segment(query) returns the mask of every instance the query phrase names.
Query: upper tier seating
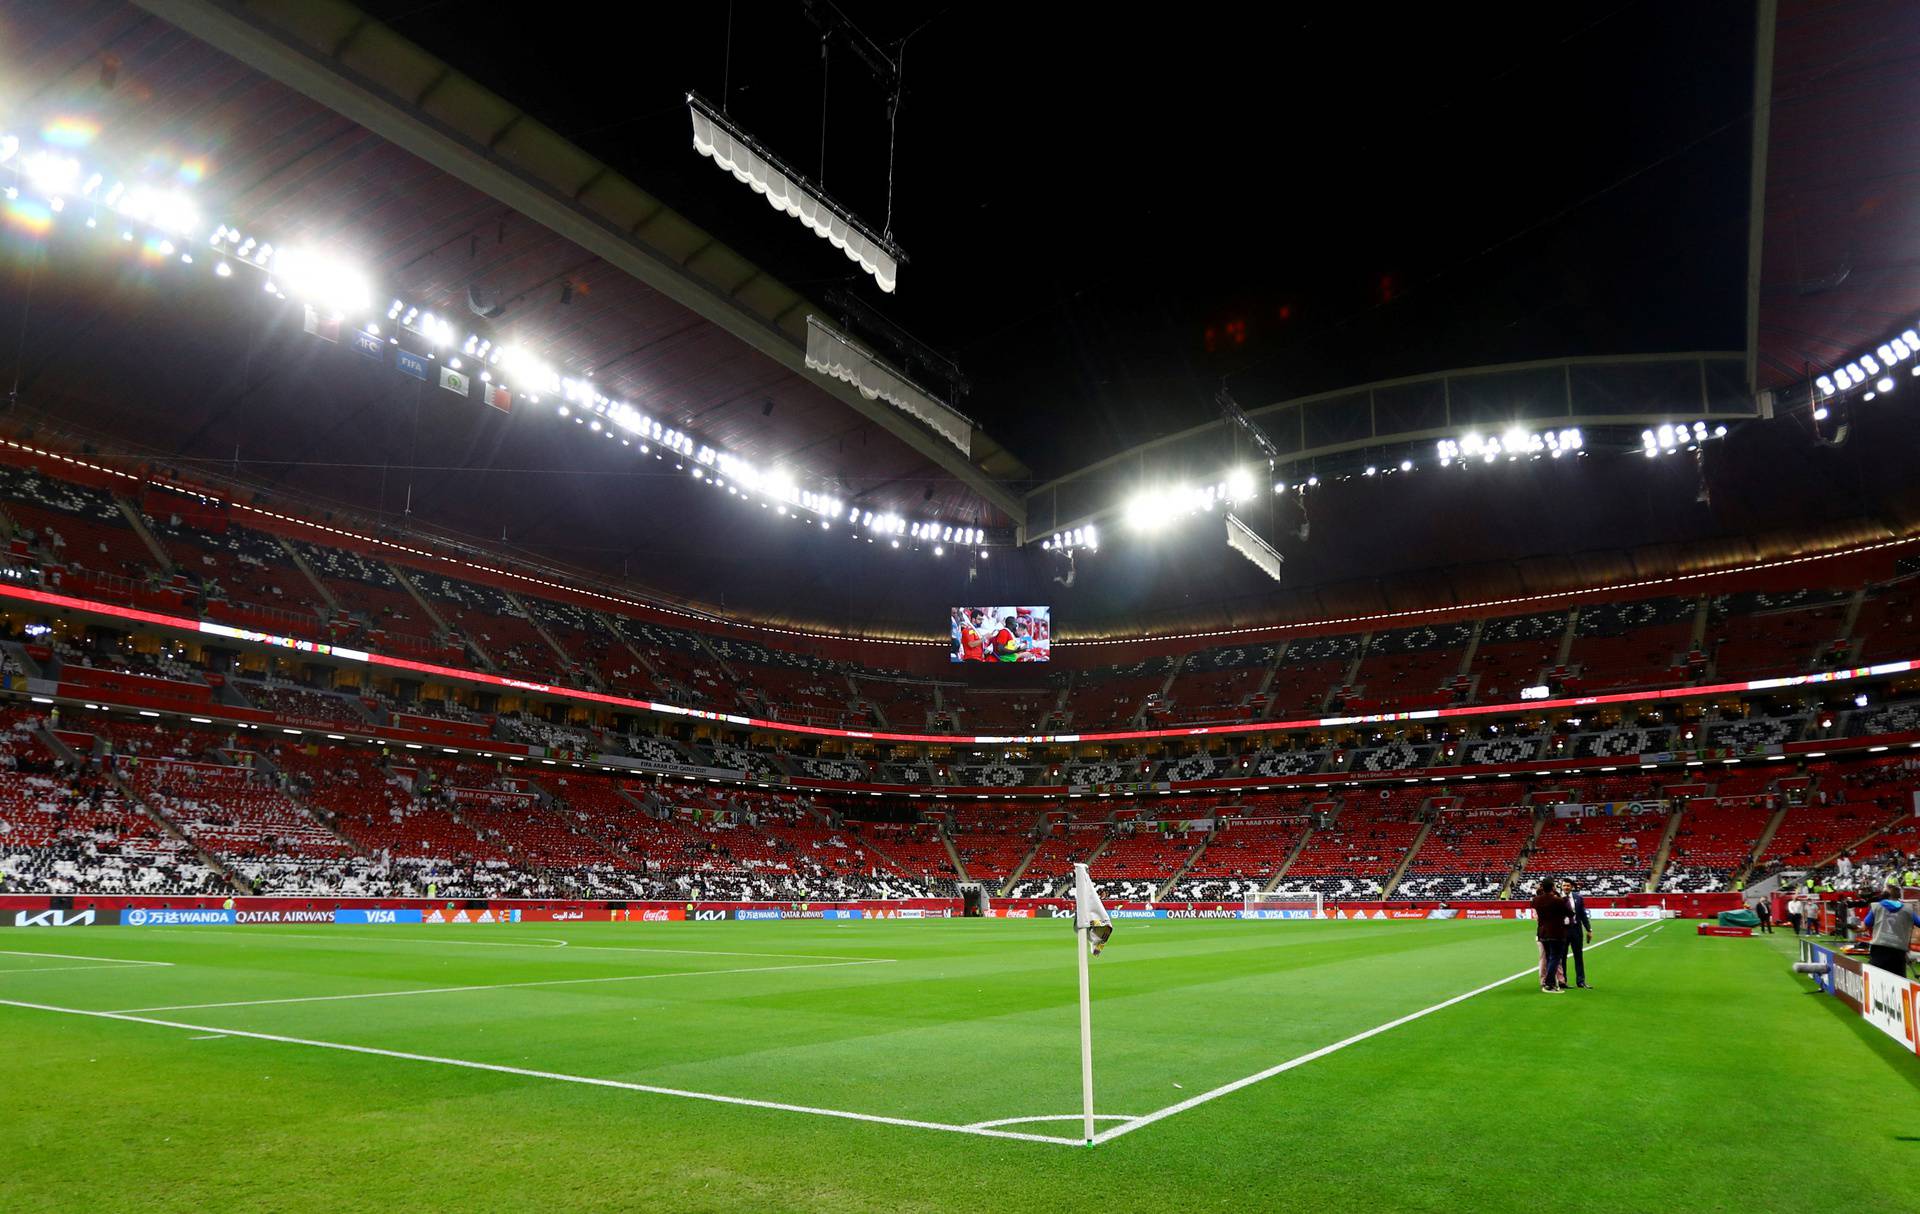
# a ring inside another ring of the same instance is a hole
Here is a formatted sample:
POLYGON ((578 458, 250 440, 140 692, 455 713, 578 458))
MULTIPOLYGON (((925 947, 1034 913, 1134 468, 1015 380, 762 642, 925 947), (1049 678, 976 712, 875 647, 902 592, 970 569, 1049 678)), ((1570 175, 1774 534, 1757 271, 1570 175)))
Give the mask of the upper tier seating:
MULTIPOLYGON (((387 564, 375 557, 347 549, 296 541, 293 545, 329 592, 340 609, 352 616, 361 631, 375 647, 446 656, 449 645, 438 635, 440 630, 387 564)), ((458 646, 451 646, 452 653, 458 655, 458 646)))
POLYGON ((1862 664, 1920 657, 1920 579, 1909 578, 1890 585, 1872 589, 1863 603, 1853 634, 1860 639, 1860 647, 1853 664, 1862 664))
POLYGON ((1444 686, 1457 675, 1463 653, 1473 634, 1473 625, 1457 622, 1381 631, 1372 635, 1352 682, 1357 692, 1344 700, 1347 711, 1383 711, 1389 708, 1416 709, 1446 704, 1454 697, 1444 686))
POLYGON ((48 477, 28 469, 0 464, 0 507, 18 528, 18 538, 54 564, 141 583, 160 574, 150 550, 134 531, 110 493, 88 486, 48 477))
POLYGON ((1750 593, 1722 596, 1712 600, 1707 639, 1718 681, 1733 681, 1801 673, 1815 666, 1818 658, 1840 639, 1849 597, 1843 592, 1816 594, 1805 592, 1797 594, 1750 593))
POLYGON ((1586 694, 1655 686, 1683 681, 1688 677, 1686 662, 1698 600, 1669 598, 1639 601, 1602 603, 1580 608, 1576 616, 1573 646, 1568 660, 1579 672, 1565 680, 1566 689, 1586 694))
POLYGON ((1468 675, 1476 678, 1475 699, 1481 702, 1509 702, 1518 699, 1522 689, 1540 684, 1544 670, 1554 665, 1567 625, 1569 613, 1563 610, 1493 618, 1484 622, 1468 675))

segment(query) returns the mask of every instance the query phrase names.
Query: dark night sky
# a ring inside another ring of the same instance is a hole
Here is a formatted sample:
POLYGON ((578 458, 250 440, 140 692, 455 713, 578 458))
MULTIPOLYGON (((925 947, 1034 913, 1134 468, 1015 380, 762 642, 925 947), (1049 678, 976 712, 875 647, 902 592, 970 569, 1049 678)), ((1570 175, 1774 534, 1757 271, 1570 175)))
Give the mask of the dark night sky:
MULTIPOLYGON (((1117 21, 1115 6, 986 8, 911 0, 845 6, 878 42, 907 35, 893 230, 910 257, 897 296, 883 297, 850 262, 692 152, 683 91, 697 88, 801 171, 820 167, 822 72, 818 35, 797 0, 734 4, 729 70, 726 3, 637 7, 631 28, 609 34, 607 9, 581 20, 528 21, 526 6, 384 0, 366 6, 432 51, 524 107, 790 283, 812 293, 843 282, 964 368, 975 385, 964 407, 1045 477, 1209 417, 1223 376, 1246 406, 1388 376, 1537 357, 1741 346, 1753 17, 1747 3, 1455 6, 1412 12, 1400 5, 1206 7, 1203 15, 1117 21)), ((847 53, 835 50, 828 71, 826 188, 876 225, 885 214, 886 136, 881 93, 847 53)))

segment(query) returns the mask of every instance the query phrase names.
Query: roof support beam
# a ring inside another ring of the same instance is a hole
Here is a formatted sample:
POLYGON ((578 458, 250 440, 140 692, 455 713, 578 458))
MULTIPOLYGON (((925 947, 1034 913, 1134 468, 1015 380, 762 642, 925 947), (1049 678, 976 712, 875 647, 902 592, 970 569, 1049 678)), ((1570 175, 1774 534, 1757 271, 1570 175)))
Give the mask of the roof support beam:
MULTIPOLYGON (((134 0, 141 7, 253 69, 323 105, 530 218, 685 307, 794 372, 901 441, 972 489, 1024 530, 1026 511, 1022 495, 971 463, 948 444, 884 402, 866 400, 857 390, 808 371, 802 345, 743 308, 721 291, 688 276, 672 259, 609 224, 548 184, 538 180, 421 110, 417 105, 333 59, 326 58, 267 22, 273 5, 249 7, 231 0, 134 0)), ((366 22, 364 14, 341 4, 343 33, 366 22)), ((500 135, 529 116, 519 111, 496 132, 500 135)), ((303 20, 314 21, 316 10, 306 9, 303 20)))

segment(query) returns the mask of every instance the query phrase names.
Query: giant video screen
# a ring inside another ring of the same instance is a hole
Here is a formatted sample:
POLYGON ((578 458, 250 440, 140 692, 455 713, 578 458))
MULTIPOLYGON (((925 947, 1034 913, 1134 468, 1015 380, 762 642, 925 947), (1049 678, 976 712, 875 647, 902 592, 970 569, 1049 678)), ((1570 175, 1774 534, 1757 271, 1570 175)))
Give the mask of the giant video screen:
POLYGON ((950 608, 951 662, 1019 663, 1048 661, 1050 652, 1050 608, 1045 606, 979 606, 950 608))

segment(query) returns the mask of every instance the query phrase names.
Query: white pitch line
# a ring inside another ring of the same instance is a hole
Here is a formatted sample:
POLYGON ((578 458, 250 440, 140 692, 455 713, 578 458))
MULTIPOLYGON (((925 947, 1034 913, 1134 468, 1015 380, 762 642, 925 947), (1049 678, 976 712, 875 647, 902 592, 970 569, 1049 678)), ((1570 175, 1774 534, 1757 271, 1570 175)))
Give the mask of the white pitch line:
MULTIPOLYGON (((1095 1135, 1093 1144, 1100 1144, 1296 1068, 1527 976, 1539 975, 1539 966, 1535 965, 1464 993, 1366 1030, 1269 1068, 1196 1095, 1095 1135)), ((1647 929, 1656 924, 1644 924, 1590 946, 1597 948, 1647 929)))
POLYGON ((610 951, 783 959, 809 959, 847 961, 878 960, 873 958, 838 955, 750 952, 691 949, 679 949, 637 946, 597 946, 576 944, 572 946, 576 951, 610 951))
POLYGON ((1629 949, 1645 942, 1664 928, 1665 924, 1663 921, 1657 926, 1647 935, 1624 946, 1629 949))
POLYGON ((192 1036, 188 1039, 197 1041, 204 1040, 224 1039, 227 1034, 221 1033, 192 1036))
POLYGON ((594 1077, 546 1071, 372 1047, 142 1017, 125 1013, 68 1008, 13 1000, 0 1000, 0 1006, 121 1021, 223 1036, 238 1037, 524 1077, 682 1098, 714 1103, 961 1134, 1071 1146, 1082 1145, 1079 1140, 1000 1129, 942 1123, 740 1097, 594 1077))
MULTIPOLYGON (((835 954, 777 953, 633 946, 599 946, 572 944, 561 939, 551 944, 543 944, 513 941, 483 941, 397 936, 385 937, 361 934, 337 935, 322 932, 226 931, 215 929, 196 931, 196 935, 236 935, 269 940, 308 939, 349 940, 396 944, 412 944, 436 946, 447 944, 482 947, 533 948, 548 949, 570 947, 575 951, 615 951, 697 956, 716 956, 795 960, 863 961, 879 959, 835 954)), ((533 938, 537 940, 555 940, 555 938, 533 938)))
POLYGON ((195 927, 186 928, 193 936, 212 935, 236 936, 276 941, 325 939, 333 942, 348 941, 366 941, 443 946, 530 948, 548 950, 568 947, 568 941, 556 938, 532 938, 528 941, 487 941, 396 936, 383 936, 326 932, 294 932, 274 929, 274 925, 263 925, 258 929, 218 929, 195 927))
POLYGON ((124 965, 141 966, 173 966, 171 962, 125 959, 61 953, 37 952, 14 950, 0 950, 0 955, 4 955, 68 960, 111 962, 124 965))
MULTIPOLYGON (((1013 1117, 971 1123, 965 1128, 972 1129, 984 1129, 1024 1123, 1065 1121, 1080 1122, 1084 1120, 1084 1113, 1071 1114, 1013 1117)), ((1136 1119, 1130 1115, 1109 1115, 1095 1114, 1093 1120, 1098 1121, 1131 1121, 1136 1119)))
POLYGON ((529 981, 439 988, 419 988, 389 991, 160 1006, 123 1009, 117 1014, 185 1010, 194 1010, 413 996, 563 985, 627 982, 663 978, 814 970, 859 965, 890 963, 891 958, 821 964, 737 968, 529 981))
POLYGON ((70 966, 33 967, 8 969, 0 968, 0 978, 21 974, 56 972, 71 972, 93 970, 121 970, 144 967, 143 963, 118 963, 70 966))

